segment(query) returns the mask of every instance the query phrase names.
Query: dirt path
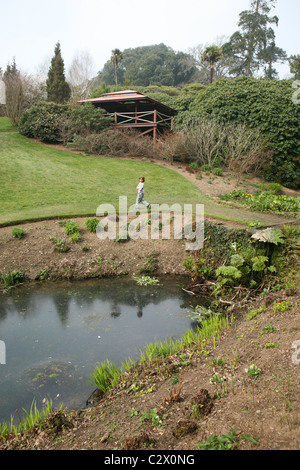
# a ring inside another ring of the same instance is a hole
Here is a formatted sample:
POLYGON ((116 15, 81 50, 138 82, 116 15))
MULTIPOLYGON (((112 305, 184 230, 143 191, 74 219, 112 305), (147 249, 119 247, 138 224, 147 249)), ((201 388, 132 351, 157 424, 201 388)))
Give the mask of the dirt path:
MULTIPOLYGON (((263 226, 267 226, 286 224, 294 221, 287 217, 275 214, 270 214, 252 211, 237 206, 233 203, 225 203, 218 198, 222 195, 242 188, 245 192, 250 193, 258 189, 258 185, 262 181, 258 178, 242 178, 240 183, 236 176, 231 173, 225 172, 223 176, 208 175, 204 172, 201 173, 201 179, 197 179, 197 173, 193 173, 187 169, 186 165, 176 162, 172 164, 157 160, 155 163, 175 171, 197 186, 203 195, 207 196, 204 203, 204 213, 208 218, 222 221, 226 226, 234 228, 242 227, 250 222, 257 221, 263 226)), ((284 194, 296 197, 300 197, 300 191, 291 190, 287 188, 283 188, 284 194)))

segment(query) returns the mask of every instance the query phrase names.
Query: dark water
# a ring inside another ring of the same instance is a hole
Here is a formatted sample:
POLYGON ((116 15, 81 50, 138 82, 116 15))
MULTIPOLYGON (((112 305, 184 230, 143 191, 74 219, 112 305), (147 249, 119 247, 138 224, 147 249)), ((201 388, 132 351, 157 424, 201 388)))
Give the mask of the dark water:
POLYGON ((147 344, 178 336, 195 325, 188 315, 197 302, 182 291, 183 279, 163 279, 160 286, 140 287, 135 281, 127 279, 108 279, 71 283, 54 284, 48 283, 15 289, 0 296, 0 341, 5 342, 6 354, 6 364, 0 364, 0 422, 10 419, 10 415, 25 408, 28 412, 34 399, 41 410, 44 398, 53 400, 54 407, 58 407, 61 402, 67 407, 72 409, 83 407, 95 386, 88 383, 94 367, 107 359, 118 367, 129 357, 133 360, 137 360, 147 344))

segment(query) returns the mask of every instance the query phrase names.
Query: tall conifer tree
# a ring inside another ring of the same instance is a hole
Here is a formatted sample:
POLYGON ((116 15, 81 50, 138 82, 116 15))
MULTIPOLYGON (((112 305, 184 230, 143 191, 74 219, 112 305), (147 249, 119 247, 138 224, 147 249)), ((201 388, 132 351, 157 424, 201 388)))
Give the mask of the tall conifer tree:
POLYGON ((270 16, 270 12, 276 5, 276 0, 251 0, 251 5, 250 10, 242 11, 239 16, 239 24, 240 30, 235 32, 231 37, 228 43, 223 46, 223 53, 232 59, 232 64, 230 73, 237 76, 242 75, 251 76, 262 67, 265 67, 265 75, 271 78, 276 77, 276 71, 273 67, 274 63, 286 60, 287 58, 285 51, 277 47, 275 43, 275 34, 273 29, 270 25, 274 24, 278 26, 278 16, 270 16))
POLYGON ((47 93, 47 97, 48 101, 52 101, 58 103, 63 103, 67 101, 70 97, 71 93, 70 87, 65 78, 64 63, 61 53, 60 43, 58 42, 55 47, 54 55, 51 61, 51 65, 48 73, 48 77, 46 85, 47 93))

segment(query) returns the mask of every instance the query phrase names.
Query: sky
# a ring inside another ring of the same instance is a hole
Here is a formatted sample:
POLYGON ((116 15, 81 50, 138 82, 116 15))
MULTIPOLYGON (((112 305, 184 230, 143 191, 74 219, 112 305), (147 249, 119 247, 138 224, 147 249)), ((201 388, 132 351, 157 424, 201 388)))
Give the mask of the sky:
MULTIPOLYGON (((88 52, 93 59, 95 75, 111 57, 111 51, 117 48, 121 50, 163 43, 176 51, 186 52, 200 44, 212 44, 221 36, 231 36, 238 28, 239 13, 250 8, 251 0, 151 0, 147 1, 128 0, 0 0, 0 66, 3 70, 15 58, 18 69, 29 74, 37 74, 50 61, 54 54, 55 45, 59 40, 65 65, 66 72, 77 52, 88 52)), ((300 0, 278 0, 276 9, 271 12, 279 17, 279 26, 274 28, 276 35, 276 44, 286 51, 288 55, 300 53, 300 31, 299 24, 300 0)), ((288 64, 276 67, 280 74, 280 79, 290 76, 288 64)))

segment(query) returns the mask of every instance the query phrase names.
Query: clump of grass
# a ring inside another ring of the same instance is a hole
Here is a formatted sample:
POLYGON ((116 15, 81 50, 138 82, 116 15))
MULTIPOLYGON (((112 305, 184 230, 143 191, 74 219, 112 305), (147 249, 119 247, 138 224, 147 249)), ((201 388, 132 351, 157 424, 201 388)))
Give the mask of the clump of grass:
POLYGON ((97 226, 99 222, 100 221, 96 218, 89 218, 85 220, 85 225, 90 232, 96 233, 97 226))
MULTIPOLYGON (((175 354, 179 354, 188 347, 199 347, 199 343, 208 339, 215 339, 221 330, 230 326, 230 320, 226 317, 221 317, 215 314, 202 323, 200 328, 196 331, 188 330, 185 334, 175 341, 166 339, 164 342, 157 342, 146 345, 145 352, 140 351, 140 360, 138 361, 141 366, 148 366, 157 358, 170 356, 175 354)), ((123 374, 136 364, 130 358, 123 362, 119 370, 111 363, 108 360, 96 367, 90 376, 91 382, 103 393, 115 388, 118 384, 123 374)))
POLYGON ((256 317, 256 316, 261 314, 265 312, 266 308, 265 304, 264 303, 261 307, 255 310, 256 309, 248 309, 248 313, 247 317, 249 321, 250 321, 256 317))
POLYGON ((103 393, 107 392, 110 389, 117 385, 119 379, 121 374, 114 364, 109 362, 108 358, 107 361, 103 363, 96 367, 90 376, 91 382, 93 384, 103 393))
POLYGON ((23 273, 21 271, 17 270, 11 270, 7 273, 1 275, 1 281, 5 289, 13 286, 19 285, 23 282, 25 277, 23 273))
POLYGON ((40 425, 53 411, 53 406, 52 401, 47 400, 42 411, 39 411, 36 406, 36 402, 34 400, 28 413, 24 408, 23 410, 26 416, 25 419, 18 424, 14 424, 14 418, 11 414, 11 418, 10 422, 0 423, 0 438, 4 439, 9 434, 13 434, 18 435, 18 433, 25 432, 31 429, 35 426, 40 425))
POLYGON ((15 226, 12 230, 12 236, 15 238, 21 239, 22 238, 25 236, 25 231, 23 229, 16 227, 15 226))
POLYGON ((212 172, 214 175, 218 176, 222 176, 223 174, 223 170, 220 168, 214 168, 212 172))
POLYGON ((289 302, 289 300, 285 301, 279 302, 277 303, 275 300, 273 304, 273 309, 274 313, 280 312, 284 312, 288 310, 290 305, 289 302))

